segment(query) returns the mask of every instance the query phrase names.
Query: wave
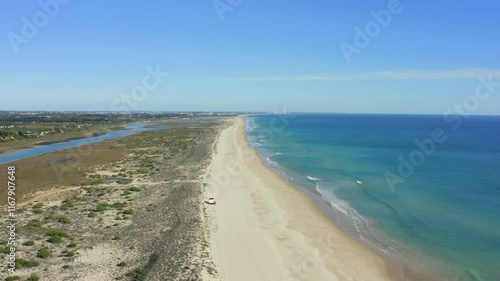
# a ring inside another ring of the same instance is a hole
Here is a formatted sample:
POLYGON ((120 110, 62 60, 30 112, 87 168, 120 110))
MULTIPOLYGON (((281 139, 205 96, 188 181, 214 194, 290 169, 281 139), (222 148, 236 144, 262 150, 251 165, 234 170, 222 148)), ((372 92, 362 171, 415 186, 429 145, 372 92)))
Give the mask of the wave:
MULTIPOLYGON (((359 239, 371 246, 387 254, 391 254, 388 251, 396 249, 387 243, 381 241, 376 233, 374 233, 379 231, 372 230, 373 224, 370 220, 362 215, 348 202, 339 198, 335 193, 334 189, 324 188, 320 183, 322 180, 318 178, 307 176, 308 179, 316 184, 316 191, 320 194, 322 198, 332 206, 334 210, 340 212, 348 221, 347 223, 353 226, 359 239)), ((338 222, 342 221, 340 217, 336 217, 338 222)), ((339 215, 336 211, 337 216, 339 215)))
POLYGON ((258 126, 254 118, 247 117, 249 118, 247 118, 246 127, 246 131, 249 132, 255 131, 258 127, 258 126))
POLYGON ((319 181, 322 179, 311 177, 312 176, 307 176, 308 179, 314 182, 319 181))

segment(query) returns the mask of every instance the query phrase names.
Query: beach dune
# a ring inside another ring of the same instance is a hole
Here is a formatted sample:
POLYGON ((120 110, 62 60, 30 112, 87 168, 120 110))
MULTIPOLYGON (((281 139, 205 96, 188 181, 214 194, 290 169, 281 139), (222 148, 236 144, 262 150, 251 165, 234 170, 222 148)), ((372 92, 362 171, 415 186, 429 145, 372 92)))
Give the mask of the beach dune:
POLYGON ((266 166, 252 147, 248 144, 245 134, 245 117, 231 119, 229 126, 221 132, 215 145, 215 152, 207 174, 206 197, 215 197, 218 205, 206 207, 212 224, 212 243, 213 255, 222 280, 254 281, 261 280, 277 281, 300 280, 328 281, 343 280, 373 281, 390 280, 386 265, 382 259, 360 243, 349 237, 334 225, 314 204, 311 198, 295 187, 290 185, 278 174, 266 166))

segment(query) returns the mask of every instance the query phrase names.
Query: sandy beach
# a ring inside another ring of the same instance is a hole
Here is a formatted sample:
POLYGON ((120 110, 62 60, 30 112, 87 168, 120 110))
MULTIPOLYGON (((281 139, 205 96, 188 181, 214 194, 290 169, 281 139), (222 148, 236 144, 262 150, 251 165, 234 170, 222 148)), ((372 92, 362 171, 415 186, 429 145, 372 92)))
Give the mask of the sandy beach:
POLYGON ((245 134, 245 117, 240 117, 230 121, 230 125, 221 132, 215 145, 215 152, 208 170, 207 186, 205 192, 207 197, 215 197, 218 205, 206 207, 211 223, 211 231, 212 254, 218 267, 222 280, 274 280, 391 280, 384 262, 381 258, 365 247, 342 232, 319 210, 305 193, 290 185, 279 175, 266 166, 255 151, 249 146, 245 134))

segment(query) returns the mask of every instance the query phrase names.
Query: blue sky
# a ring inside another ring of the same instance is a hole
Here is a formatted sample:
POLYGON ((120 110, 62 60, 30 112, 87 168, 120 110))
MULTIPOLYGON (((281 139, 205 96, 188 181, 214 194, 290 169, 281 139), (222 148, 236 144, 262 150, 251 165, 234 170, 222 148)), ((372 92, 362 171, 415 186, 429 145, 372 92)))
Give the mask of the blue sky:
POLYGON ((317 112, 384 113, 444 113, 455 105, 471 99, 480 83, 476 77, 492 75, 493 83, 488 98, 469 108, 473 114, 500 114, 500 58, 498 54, 500 39, 500 3, 492 0, 461 1, 387 0, 356 1, 334 0, 277 0, 127 1, 109 0, 105 1, 44 0, 38 1, 1 1, 0 9, 0 110, 117 110, 116 101, 132 95, 148 74, 147 68, 159 69, 170 74, 139 98, 133 98, 129 110, 147 110, 262 111, 281 110, 317 112), (368 26, 375 27, 372 12, 386 11, 391 17, 371 33, 368 44, 355 44, 356 28, 363 30, 368 26), (348 60, 339 46, 343 43, 358 49, 348 60), (36 27, 37 32, 23 34, 24 18, 36 27), (53 3, 47 12, 40 3, 53 3))

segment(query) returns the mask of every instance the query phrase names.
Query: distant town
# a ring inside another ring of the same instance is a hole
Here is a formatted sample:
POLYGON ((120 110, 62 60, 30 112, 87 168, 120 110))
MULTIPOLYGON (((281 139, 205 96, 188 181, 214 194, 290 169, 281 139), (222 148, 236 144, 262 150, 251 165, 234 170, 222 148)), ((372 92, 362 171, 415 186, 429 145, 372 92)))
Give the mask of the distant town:
POLYGON ((31 111, 0 111, 0 143, 13 142, 18 140, 35 139, 51 136, 67 134, 73 134, 69 137, 77 137, 92 134, 99 134, 97 127, 117 127, 128 123, 152 121, 162 119, 179 119, 195 117, 205 117, 232 116, 238 114, 234 112, 220 112, 216 113, 212 112, 115 112, 95 111, 77 112, 67 111, 63 112, 31 111))

